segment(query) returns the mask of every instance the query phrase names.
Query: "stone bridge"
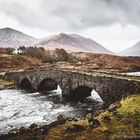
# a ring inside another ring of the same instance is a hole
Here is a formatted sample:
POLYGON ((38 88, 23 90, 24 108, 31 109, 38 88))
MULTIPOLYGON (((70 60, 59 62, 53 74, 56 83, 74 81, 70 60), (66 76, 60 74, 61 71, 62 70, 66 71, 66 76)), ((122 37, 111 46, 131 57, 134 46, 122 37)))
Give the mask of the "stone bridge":
POLYGON ((42 85, 48 80, 48 81, 52 80, 57 84, 59 85, 62 90, 62 93, 64 97, 70 97, 72 94, 74 98, 78 98, 78 97, 82 98, 86 97, 90 95, 93 88, 96 92, 97 92, 105 103, 109 104, 121 99, 129 94, 138 93, 140 92, 140 81, 136 80, 132 80, 122 77, 107 75, 100 73, 93 72, 91 73, 79 72, 67 70, 48 68, 37 68, 39 69, 34 69, 30 70, 15 72, 9 72, 5 74, 5 77, 9 80, 15 80, 19 86, 25 88, 25 87, 33 89, 34 91, 38 91, 46 85, 42 85))

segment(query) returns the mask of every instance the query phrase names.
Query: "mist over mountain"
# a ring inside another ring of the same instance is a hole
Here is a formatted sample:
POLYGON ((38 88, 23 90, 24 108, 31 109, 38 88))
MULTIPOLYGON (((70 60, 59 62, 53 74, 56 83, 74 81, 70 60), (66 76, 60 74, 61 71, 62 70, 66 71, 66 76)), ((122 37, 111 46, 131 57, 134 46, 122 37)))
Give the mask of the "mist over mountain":
POLYGON ((37 39, 34 38, 28 35, 16 30, 9 28, 3 28, 1 29, 0 30, 0 47, 6 48, 10 47, 11 48, 18 48, 20 46, 25 45, 23 46, 34 43, 37 39))
POLYGON ((138 42, 134 45, 131 47, 130 47, 119 53, 119 55, 130 56, 140 56, 140 41, 138 42))

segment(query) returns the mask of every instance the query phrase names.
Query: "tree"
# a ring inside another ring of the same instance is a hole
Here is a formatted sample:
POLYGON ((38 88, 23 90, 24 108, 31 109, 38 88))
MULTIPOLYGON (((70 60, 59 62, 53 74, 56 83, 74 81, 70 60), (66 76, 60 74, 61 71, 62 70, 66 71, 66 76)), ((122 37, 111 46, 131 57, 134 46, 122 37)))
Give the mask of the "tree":
POLYGON ((55 51, 57 59, 59 60, 57 61, 68 61, 68 53, 63 49, 58 49, 58 47, 55 51))

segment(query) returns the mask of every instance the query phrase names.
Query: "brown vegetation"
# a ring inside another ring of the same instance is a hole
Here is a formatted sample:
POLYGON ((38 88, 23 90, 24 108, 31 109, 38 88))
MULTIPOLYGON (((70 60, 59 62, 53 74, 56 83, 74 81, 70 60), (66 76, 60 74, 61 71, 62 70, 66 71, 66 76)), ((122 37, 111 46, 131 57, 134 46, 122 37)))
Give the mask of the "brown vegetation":
POLYGON ((32 67, 36 67, 41 65, 41 62, 38 60, 28 57, 17 55, 0 55, 0 67, 1 71, 3 69, 7 69, 12 68, 16 69, 32 67))
POLYGON ((46 63, 50 63, 62 61, 69 61, 69 54, 63 49, 57 49, 53 51, 47 50, 46 50, 42 47, 38 48, 34 47, 28 47, 30 48, 26 48, 24 51, 23 55, 35 58, 40 60, 41 62, 46 63))
POLYGON ((80 52, 78 53, 72 53, 71 55, 77 60, 79 61, 73 65, 78 68, 78 66, 81 70, 81 68, 84 69, 92 70, 93 69, 104 69, 109 70, 126 71, 136 71, 140 70, 140 57, 125 57, 112 55, 102 54, 85 53, 80 52))
MULTIPOLYGON (((0 57, 2 58, 0 63, 1 65, 0 67, 3 68, 10 68, 27 67, 38 66, 38 64, 40 64, 44 65, 44 63, 48 63, 52 64, 52 63, 56 65, 56 67, 63 68, 80 70, 91 71, 98 70, 108 72, 121 71, 125 72, 130 71, 139 71, 140 69, 140 57, 124 57, 112 55, 103 54, 87 53, 82 52, 72 53, 67 53, 64 49, 46 50, 44 48, 40 47, 41 48, 32 47, 26 48, 23 46, 19 48, 23 50, 23 53, 19 55, 13 55, 8 57, 8 56, 3 57, 3 55, 0 57), (57 62, 61 62, 62 63, 57 63, 57 62), (25 58, 25 62, 24 60, 25 58)), ((9 54, 11 50, 10 51, 8 47, 7 49, 2 49, 1 53, 9 54)))
POLYGON ((14 49, 12 48, 0 48, 0 54, 12 54, 12 53, 14 49))

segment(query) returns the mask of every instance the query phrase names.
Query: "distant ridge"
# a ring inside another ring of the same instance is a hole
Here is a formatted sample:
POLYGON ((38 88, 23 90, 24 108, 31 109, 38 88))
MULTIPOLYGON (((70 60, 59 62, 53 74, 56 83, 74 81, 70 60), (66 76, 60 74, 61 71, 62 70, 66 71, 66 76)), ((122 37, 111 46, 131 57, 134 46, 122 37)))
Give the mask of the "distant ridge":
POLYGON ((130 47, 119 53, 119 55, 130 56, 140 56, 140 41, 138 42, 134 45, 131 47, 130 47))

